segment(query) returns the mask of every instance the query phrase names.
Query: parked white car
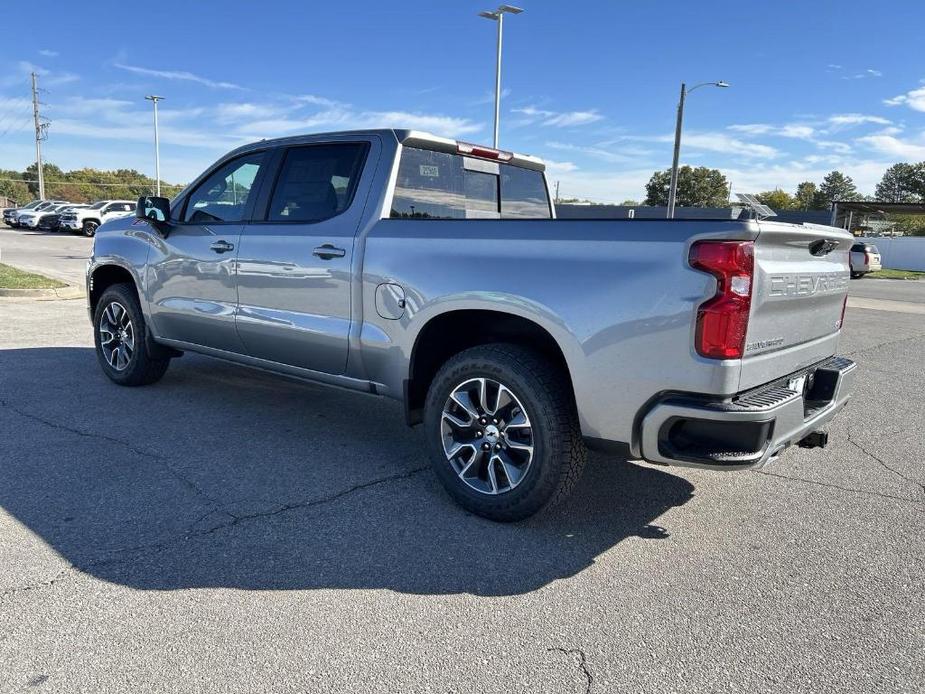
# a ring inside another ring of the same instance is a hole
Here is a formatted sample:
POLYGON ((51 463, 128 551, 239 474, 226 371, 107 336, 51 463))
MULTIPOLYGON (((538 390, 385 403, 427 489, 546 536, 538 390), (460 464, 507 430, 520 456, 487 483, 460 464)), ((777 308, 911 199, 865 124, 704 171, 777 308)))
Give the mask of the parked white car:
POLYGON ((30 209, 23 209, 18 211, 12 216, 11 225, 15 227, 35 228, 41 215, 51 211, 60 206, 68 204, 67 201, 59 200, 51 200, 42 202, 30 209))
POLYGON ((878 271, 882 269, 881 256, 877 247, 871 243, 859 242, 852 245, 850 252, 850 270, 852 279, 858 279, 870 272, 878 271))
POLYGON ((118 217, 133 213, 137 202, 128 200, 102 200, 94 203, 88 207, 65 212, 61 217, 58 227, 74 231, 80 231, 88 237, 94 236, 98 227, 105 222, 118 217))

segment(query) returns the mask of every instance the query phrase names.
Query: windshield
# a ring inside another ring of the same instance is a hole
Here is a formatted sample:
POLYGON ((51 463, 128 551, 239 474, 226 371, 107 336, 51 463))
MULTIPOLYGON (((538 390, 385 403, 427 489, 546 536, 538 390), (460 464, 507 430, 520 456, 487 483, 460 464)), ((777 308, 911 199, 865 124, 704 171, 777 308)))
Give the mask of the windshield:
POLYGON ((107 203, 104 201, 99 201, 89 206, 89 209, 98 209, 107 203))
POLYGON ((42 201, 40 200, 33 200, 24 206, 23 209, 32 209, 39 205, 42 201))

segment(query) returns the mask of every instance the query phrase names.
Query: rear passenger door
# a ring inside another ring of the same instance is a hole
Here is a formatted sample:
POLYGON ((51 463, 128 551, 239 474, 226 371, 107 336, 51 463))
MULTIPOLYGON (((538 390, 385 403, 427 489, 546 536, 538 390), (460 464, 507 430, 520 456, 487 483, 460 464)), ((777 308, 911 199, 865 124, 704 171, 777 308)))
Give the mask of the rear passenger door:
POLYGON ((238 308, 236 323, 238 333, 249 356, 335 375, 346 371, 351 320, 351 280, 355 237, 360 223, 372 173, 378 153, 378 143, 341 141, 288 147, 279 153, 276 180, 263 197, 254 220, 245 226, 237 262, 238 308))

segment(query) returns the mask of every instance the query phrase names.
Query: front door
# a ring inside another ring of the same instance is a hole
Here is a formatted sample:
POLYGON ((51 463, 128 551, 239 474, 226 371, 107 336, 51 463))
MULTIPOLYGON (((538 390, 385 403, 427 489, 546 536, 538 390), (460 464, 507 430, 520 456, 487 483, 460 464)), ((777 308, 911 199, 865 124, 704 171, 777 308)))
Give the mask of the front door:
POLYGON ((235 329, 235 312, 237 307, 236 262, 245 221, 250 216, 259 179, 265 152, 253 152, 222 164, 188 196, 168 234, 152 249, 148 264, 148 283, 151 315, 158 337, 165 338, 235 353, 243 353, 244 349, 235 329))
POLYGON ((237 330, 249 355, 274 362, 332 374, 343 374, 346 369, 351 318, 351 267, 354 249, 354 239, 362 214, 364 196, 356 193, 370 143, 341 142, 289 148, 283 155, 278 176, 261 219, 246 225, 237 262, 238 301, 237 330))

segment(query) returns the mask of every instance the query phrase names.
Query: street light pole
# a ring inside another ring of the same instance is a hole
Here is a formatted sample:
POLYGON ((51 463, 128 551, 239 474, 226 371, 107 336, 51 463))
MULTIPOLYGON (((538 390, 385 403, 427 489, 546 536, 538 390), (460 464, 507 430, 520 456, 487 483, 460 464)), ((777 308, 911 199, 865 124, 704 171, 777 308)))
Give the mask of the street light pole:
POLYGON ((667 213, 667 218, 672 219, 675 215, 679 170, 679 160, 684 108, 687 95, 697 89, 704 86, 713 86, 721 88, 727 88, 731 85, 724 81, 700 83, 688 90, 685 83, 681 82, 681 89, 678 103, 672 167, 671 172, 667 213))
POLYGON ((670 219, 674 218, 676 201, 679 169, 679 159, 683 118, 683 112, 686 95, 686 84, 682 82, 680 95, 677 110, 676 126, 673 153, 673 160, 670 181, 667 216, 670 219))
POLYGON ((503 28, 503 17, 504 13, 519 14, 524 11, 520 8, 508 5, 501 5, 497 10, 480 12, 479 16, 497 22, 497 41, 495 85, 494 114, 493 141, 493 147, 497 149, 499 145, 500 111, 501 91, 501 73, 503 28))
POLYGON ((155 95, 149 95, 144 98, 153 102, 154 118, 154 132, 155 154, 156 193, 157 197, 161 197, 161 182, 159 156, 159 138, 158 115, 158 101, 164 99, 164 97, 155 95))

